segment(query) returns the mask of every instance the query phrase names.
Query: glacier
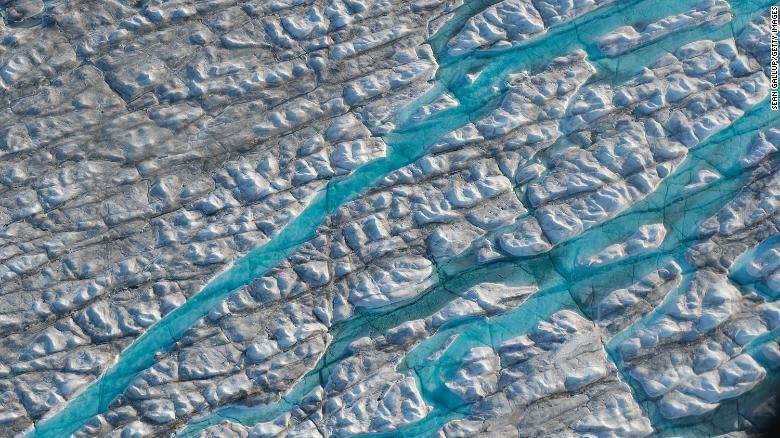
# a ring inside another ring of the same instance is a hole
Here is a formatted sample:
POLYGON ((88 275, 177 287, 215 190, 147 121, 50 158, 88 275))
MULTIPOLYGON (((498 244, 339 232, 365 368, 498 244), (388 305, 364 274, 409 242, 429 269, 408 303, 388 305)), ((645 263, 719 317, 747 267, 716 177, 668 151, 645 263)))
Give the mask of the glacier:
POLYGON ((55 437, 496 436, 742 436, 763 433, 778 403, 780 356, 780 117, 769 109, 769 9, 777 0, 430 0, 392 2, 385 0, 17 0, 0 4, 0 185, 0 291, 0 436, 55 437))

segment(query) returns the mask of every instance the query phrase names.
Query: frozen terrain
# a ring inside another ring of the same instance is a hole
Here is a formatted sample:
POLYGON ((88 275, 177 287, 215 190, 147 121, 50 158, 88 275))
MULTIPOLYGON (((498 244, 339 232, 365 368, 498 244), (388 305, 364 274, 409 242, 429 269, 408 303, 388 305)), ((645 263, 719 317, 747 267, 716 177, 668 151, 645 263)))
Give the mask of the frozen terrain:
POLYGON ((79 437, 581 436, 586 437, 707 436, 760 433, 771 419, 780 383, 780 118, 769 109, 769 9, 777 0, 413 0, 9 0, 0 8, 0 436, 79 437))

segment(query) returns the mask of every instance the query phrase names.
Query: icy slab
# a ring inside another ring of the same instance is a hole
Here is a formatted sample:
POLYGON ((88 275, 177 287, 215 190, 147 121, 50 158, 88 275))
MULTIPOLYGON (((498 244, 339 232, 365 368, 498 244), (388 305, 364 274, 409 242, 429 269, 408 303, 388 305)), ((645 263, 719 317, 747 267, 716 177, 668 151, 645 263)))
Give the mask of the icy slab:
MULTIPOLYGON (((325 426, 328 430, 337 435, 352 435, 362 433, 370 433, 387 432, 402 428, 406 425, 418 421, 426 416, 430 410, 420 394, 414 378, 409 376, 403 377, 394 377, 385 370, 385 374, 374 377, 380 380, 373 382, 369 379, 352 388, 342 396, 330 396, 327 401, 325 426)), ((326 385, 325 390, 326 394, 335 390, 326 385)), ((347 376, 339 375, 340 380, 347 376)))
POLYGON ((764 246, 758 251, 752 254, 752 259, 747 262, 745 270, 751 277, 762 282, 769 290, 775 294, 780 294, 780 242, 764 246))
POLYGON ((349 301, 356 307, 374 308, 391 304, 416 296, 433 283, 429 278, 433 271, 431 262, 424 258, 400 257, 383 264, 374 272, 356 276, 353 285, 350 289, 349 301))
POLYGON ((589 321, 572 311, 562 310, 536 324, 529 333, 505 342, 498 347, 496 352, 487 347, 474 348, 463 357, 454 379, 447 382, 447 387, 464 400, 480 399, 471 407, 471 414, 465 419, 448 422, 439 432, 439 436, 452 437, 474 434, 502 433, 512 436, 529 436, 546 431, 545 433, 623 436, 645 436, 652 431, 649 421, 632 398, 627 387, 617 379, 601 342, 598 329, 589 321))
POLYGON ((757 137, 753 139, 750 151, 746 156, 741 159, 741 163, 748 167, 755 166, 770 155, 776 153, 780 147, 780 129, 776 128, 773 128, 760 133, 757 137))
POLYGON ((622 243, 608 246, 601 251, 587 259, 586 265, 596 267, 619 261, 629 257, 645 254, 660 247, 666 235, 666 229, 662 223, 656 224, 649 224, 641 226, 622 243))
POLYGON ((524 220, 518 224, 512 232, 503 234, 500 239, 501 248, 508 253, 514 256, 531 256, 547 252, 553 247, 549 243, 537 221, 533 220, 524 220))
POLYGON ((462 55, 478 49, 491 49, 510 48, 521 44, 527 40, 545 33, 550 27, 564 23, 610 2, 612 0, 583 0, 579 1, 541 0, 502 0, 469 18, 457 34, 447 42, 448 54, 454 56, 462 55))
MULTIPOLYGON (((768 161, 764 160, 755 171, 760 177, 749 184, 712 217, 703 222, 699 228, 700 233, 720 240, 743 234, 756 226, 770 222, 777 213, 779 204, 777 198, 780 193, 780 178, 774 171, 778 166, 775 160, 768 161)), ((769 156, 772 152, 773 145, 766 139, 775 139, 772 141, 779 142, 780 138, 776 138, 775 132, 777 128, 772 128, 765 133, 761 133, 755 137, 751 143, 751 148, 747 155, 739 164, 744 164, 746 160, 754 161, 753 155, 759 148, 769 147, 766 151, 759 154, 763 156, 769 156)))
POLYGON ((699 375, 676 387, 672 392, 665 394, 658 404, 660 411, 665 418, 671 419, 702 414, 716 408, 721 400, 737 397, 753 388, 762 381, 766 374, 765 370, 748 355, 743 354, 735 357, 716 370, 710 371, 699 375))
MULTIPOLYGON (((486 117, 475 124, 481 135, 488 139, 503 136, 515 130, 532 125, 543 124, 546 120, 554 121, 562 118, 570 96, 591 76, 595 73, 594 67, 586 61, 586 54, 578 49, 571 55, 558 58, 548 65, 546 74, 532 77, 524 73, 510 75, 499 107, 486 117)), ((542 142, 557 134, 541 131, 541 135, 530 131, 527 136, 527 142, 542 142)))
POLYGON ((691 179, 691 182, 685 186, 685 190, 691 191, 699 189, 705 187, 710 184, 719 180, 722 177, 714 171, 707 169, 699 169, 691 179))
POLYGON ((499 357, 490 347, 475 347, 469 351, 467 355, 462 359, 460 367, 455 377, 446 383, 446 387, 456 395, 465 401, 477 401, 495 392, 498 379, 498 372, 500 369, 499 357))
POLYGON ((724 24, 731 20, 730 4, 725 0, 702 0, 689 10, 679 14, 670 16, 647 25, 640 30, 633 26, 623 26, 598 38, 597 42, 601 51, 612 56, 633 49, 670 34, 699 26, 724 24))
POLYGON ((450 55, 459 55, 473 50, 477 48, 490 47, 506 47, 524 40, 545 30, 545 26, 539 13, 530 0, 503 0, 468 20, 459 34, 452 38, 448 44, 450 55))
POLYGON ((693 278, 674 299, 668 302, 661 308, 659 316, 653 320, 652 324, 642 329, 621 344, 619 349, 624 357, 628 358, 654 349, 668 343, 688 341, 699 338, 723 324, 738 310, 741 294, 724 276, 708 271, 698 271, 693 278))
POLYGON ((416 122, 422 121, 432 116, 451 109, 456 108, 459 104, 455 98, 450 93, 445 93, 432 102, 421 107, 410 116, 410 120, 416 122))
POLYGON ((576 1, 566 0, 534 0, 534 4, 547 26, 563 23, 595 9, 601 6, 609 4, 613 0, 580 0, 576 1))
POLYGON ((639 320, 642 316, 660 305, 666 296, 680 284, 682 269, 676 262, 670 262, 660 269, 652 272, 627 288, 615 290, 611 292, 599 302, 596 311, 597 323, 608 336, 613 336, 625 328, 639 320))
POLYGON ((426 320, 427 325, 433 328, 437 328, 448 322, 454 321, 469 316, 492 316, 509 310, 516 307, 521 303, 531 294, 538 289, 534 287, 510 287, 503 285, 491 283, 483 283, 469 289, 460 297, 453 300, 426 320))

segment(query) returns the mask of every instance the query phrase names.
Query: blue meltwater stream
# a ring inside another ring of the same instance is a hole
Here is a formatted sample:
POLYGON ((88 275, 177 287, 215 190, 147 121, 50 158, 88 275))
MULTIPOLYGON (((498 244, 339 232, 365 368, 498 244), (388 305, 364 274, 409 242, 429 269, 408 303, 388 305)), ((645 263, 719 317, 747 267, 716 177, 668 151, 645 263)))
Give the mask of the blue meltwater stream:
MULTIPOLYGON (((425 436, 435 431, 443 422, 465 415, 465 406, 454 406, 440 379, 451 374, 459 356, 476 344, 495 345, 528 329, 533 321, 564 307, 587 313, 593 299, 591 291, 625 287, 643 271, 650 272, 666 259, 680 260, 699 223, 732 198, 744 182, 745 176, 732 166, 752 134, 778 119, 762 102, 733 125, 692 151, 681 167, 656 192, 607 224, 594 228, 543 257, 484 265, 452 273, 438 272, 438 285, 405 306, 357 316, 334 327, 333 341, 315 369, 307 375, 279 402, 261 406, 228 406, 193 422, 180 436, 192 436, 204 428, 227 419, 248 425, 271 420, 288 410, 321 381, 338 361, 346 356, 349 343, 362 336, 375 335, 406 320, 427 316, 473 285, 483 281, 540 285, 541 291, 516 310, 493 320, 472 320, 457 328, 460 335, 435 365, 425 364, 425 358, 453 333, 454 327, 444 329, 409 354, 402 367, 415 375, 427 403, 435 408, 424 420, 393 436, 425 436), (601 269, 581 270, 572 257, 583 248, 600 248, 643 223, 652 223, 663 221, 670 233, 661 249, 641 260, 628 260, 601 269), (689 173, 705 163, 718 168, 725 177, 694 195, 681 195, 689 173), (722 144, 733 145, 725 153, 722 144)), ((477 51, 457 58, 446 54, 446 42, 468 17, 495 2, 471 1, 461 8, 431 41, 440 65, 434 90, 397 114, 399 128, 385 137, 389 155, 367 164, 345 178, 332 180, 302 213, 267 243, 245 255, 177 309, 163 318, 122 352, 113 366, 58 412, 41 422, 29 433, 30 437, 65 437, 108 408, 109 404, 128 387, 134 376, 153 365, 156 353, 169 351, 182 337, 186 330, 237 289, 264 275, 303 243, 313 238, 317 227, 340 206, 380 183, 385 175, 420 158, 438 138, 492 111, 499 102, 501 85, 509 72, 538 71, 554 58, 582 48, 598 71, 591 82, 610 84, 625 82, 658 57, 694 40, 730 38, 759 13, 764 12, 774 1, 738 0, 731 2, 734 19, 724 26, 704 26, 672 34, 612 58, 602 55, 594 45, 595 38, 622 25, 651 22, 693 8, 697 0, 633 0, 613 2, 512 49, 477 51), (420 123, 406 123, 404 119, 416 108, 437 97, 436 91, 450 93, 460 102, 458 107, 437 114, 420 123), (465 76, 479 71, 477 79, 471 83, 465 76)))

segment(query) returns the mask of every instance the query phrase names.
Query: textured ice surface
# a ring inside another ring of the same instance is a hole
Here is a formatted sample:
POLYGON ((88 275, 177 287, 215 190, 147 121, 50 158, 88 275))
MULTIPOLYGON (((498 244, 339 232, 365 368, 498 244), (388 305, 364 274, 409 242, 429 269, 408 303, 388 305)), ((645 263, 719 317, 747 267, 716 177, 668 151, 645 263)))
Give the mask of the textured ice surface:
POLYGON ((21 0, 0 3, 0 436, 260 436, 706 436, 758 432, 771 415, 780 366, 780 121, 769 109, 769 0, 601 1, 539 0, 468 1, 304 0, 59 1, 21 0))
POLYGON ((614 30, 598 38, 599 49, 613 55, 650 42, 674 32, 679 31, 706 24, 721 24, 731 19, 730 6, 726 0, 703 0, 695 5, 692 9, 683 13, 671 16, 650 24, 639 30, 629 25, 614 30))

